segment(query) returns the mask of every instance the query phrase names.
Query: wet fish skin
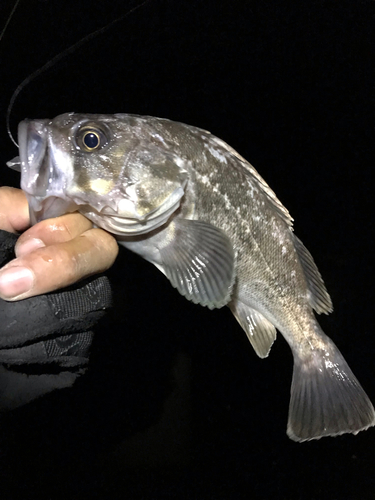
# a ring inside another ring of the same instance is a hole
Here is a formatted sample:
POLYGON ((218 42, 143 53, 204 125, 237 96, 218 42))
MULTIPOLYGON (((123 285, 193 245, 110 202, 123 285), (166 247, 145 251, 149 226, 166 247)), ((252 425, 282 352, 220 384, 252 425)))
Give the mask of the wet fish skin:
POLYGON ((316 320, 313 312, 328 313, 332 310, 331 301, 318 270, 310 254, 292 231, 292 220, 287 210, 252 166, 227 144, 204 130, 164 119, 131 115, 89 115, 68 113, 54 119, 21 122, 19 129, 21 175, 21 186, 28 198, 33 222, 70 211, 78 210, 99 226, 115 234, 120 244, 138 253, 158 267, 185 298, 210 308, 228 305, 246 333, 259 357, 267 357, 276 336, 276 327, 283 335, 293 351, 294 367, 287 433, 291 439, 301 441, 350 432, 354 434, 375 424, 375 415, 373 406, 334 343, 324 334, 316 320), (85 150, 82 137, 86 130, 95 130, 104 137, 103 146, 95 150, 85 150))

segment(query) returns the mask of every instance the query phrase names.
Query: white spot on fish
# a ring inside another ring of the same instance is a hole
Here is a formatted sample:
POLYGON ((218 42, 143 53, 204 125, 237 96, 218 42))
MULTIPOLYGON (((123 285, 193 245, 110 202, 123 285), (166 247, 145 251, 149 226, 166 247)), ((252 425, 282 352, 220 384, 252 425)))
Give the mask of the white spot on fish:
POLYGON ((227 164, 227 160, 225 156, 217 150, 212 147, 208 146, 207 147, 207 148, 212 156, 222 163, 223 163, 227 164))
POLYGON ((90 188, 95 192, 101 195, 105 195, 109 192, 113 185, 113 181, 111 180, 106 180, 99 178, 90 181, 90 188))
POLYGON ((202 175, 201 177, 201 181, 205 186, 206 184, 206 186, 210 184, 209 179, 207 175, 202 175))
POLYGON ((136 216, 136 213, 134 204, 131 200, 124 198, 122 198, 118 203, 117 209, 119 217, 132 217, 136 216))
POLYGON ((186 166, 186 162, 181 158, 177 158, 175 159, 175 163, 176 163, 178 167, 184 167, 186 166))
POLYGON ((231 208, 231 204, 228 196, 225 192, 224 197, 225 207, 226 209, 230 209, 231 208))
POLYGON ((163 137, 160 135, 156 133, 153 134, 155 138, 156 138, 166 146, 167 146, 166 142, 165 142, 163 137))

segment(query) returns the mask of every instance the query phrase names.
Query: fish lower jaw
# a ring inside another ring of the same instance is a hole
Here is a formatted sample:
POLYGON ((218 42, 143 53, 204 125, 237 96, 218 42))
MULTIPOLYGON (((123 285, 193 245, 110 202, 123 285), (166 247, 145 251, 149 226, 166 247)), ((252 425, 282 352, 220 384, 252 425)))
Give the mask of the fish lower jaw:
POLYGON ((95 224, 113 234, 123 236, 136 236, 146 234, 156 229, 165 224, 172 215, 179 209, 181 200, 184 193, 182 188, 178 188, 161 206, 144 215, 138 216, 135 211, 133 216, 122 214, 120 209, 116 213, 107 205, 101 210, 95 210, 89 205, 83 205, 78 208, 79 212, 85 216, 95 224))
POLYGON ((176 205, 171 207, 166 211, 153 217, 140 219, 122 217, 117 215, 110 215, 95 211, 90 208, 88 210, 80 208, 80 213, 86 217, 99 227, 115 235, 124 236, 136 236, 146 234, 156 229, 165 224, 172 215, 179 207, 179 202, 176 205))
POLYGON ((72 212, 76 211, 78 208, 76 204, 57 196, 49 196, 45 198, 40 198, 26 194, 28 200, 30 219, 31 224, 33 225, 43 220, 56 217, 72 212))

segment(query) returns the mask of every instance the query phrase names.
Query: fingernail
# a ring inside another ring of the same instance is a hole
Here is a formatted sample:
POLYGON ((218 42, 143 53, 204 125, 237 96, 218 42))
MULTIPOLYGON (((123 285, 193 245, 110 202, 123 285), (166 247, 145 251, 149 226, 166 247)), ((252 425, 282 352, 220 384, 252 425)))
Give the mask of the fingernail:
POLYGON ((30 269, 22 267, 12 267, 0 272, 0 295, 5 299, 11 299, 23 294, 27 292, 32 288, 34 280, 34 276, 30 269))
POLYGON ((37 238, 32 238, 16 246, 16 256, 19 257, 23 255, 27 254, 39 248, 45 247, 45 245, 43 241, 37 238))

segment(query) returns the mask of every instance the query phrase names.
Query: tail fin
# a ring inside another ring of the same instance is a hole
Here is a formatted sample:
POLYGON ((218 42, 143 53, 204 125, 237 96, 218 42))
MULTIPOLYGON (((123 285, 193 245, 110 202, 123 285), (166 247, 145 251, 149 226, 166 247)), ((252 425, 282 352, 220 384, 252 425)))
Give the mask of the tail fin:
POLYGON ((292 440, 301 442, 306 440, 317 439, 324 436, 334 436, 346 433, 356 434, 360 431, 375 425, 375 414, 374 409, 369 399, 343 357, 334 344, 332 343, 327 351, 313 351, 307 360, 295 356, 287 433, 292 440))

